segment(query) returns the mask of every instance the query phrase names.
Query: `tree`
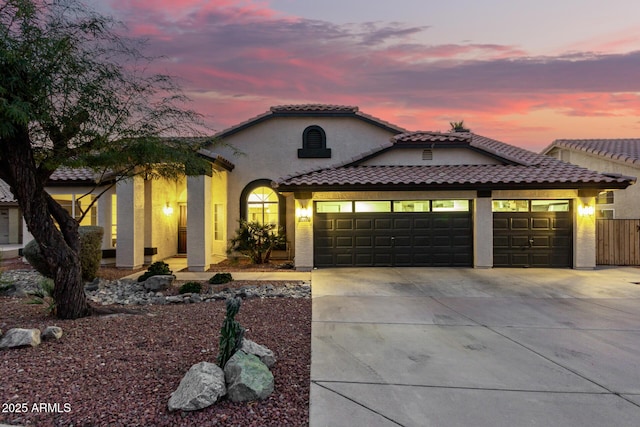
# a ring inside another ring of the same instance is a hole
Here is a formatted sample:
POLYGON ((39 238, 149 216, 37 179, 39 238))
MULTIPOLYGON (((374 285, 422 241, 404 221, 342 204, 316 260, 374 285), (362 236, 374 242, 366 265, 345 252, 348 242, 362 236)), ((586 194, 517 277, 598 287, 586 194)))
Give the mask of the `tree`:
POLYGON ((450 132, 470 132, 470 129, 466 128, 462 119, 461 121, 457 122, 450 122, 450 132))
POLYGON ((19 204, 29 231, 40 246, 55 283, 53 294, 59 318, 75 318, 91 315, 92 309, 85 297, 79 258, 78 221, 71 217, 44 189, 52 173, 60 167, 88 168, 95 172, 97 185, 108 176, 124 179, 143 173, 148 178, 168 178, 203 173, 208 164, 197 155, 197 150, 211 141, 203 137, 204 128, 199 114, 184 107, 186 99, 171 77, 147 72, 152 60, 141 53, 142 44, 121 37, 118 32, 121 28, 113 19, 88 10, 77 0, 6 0, 0 6, 0 178, 8 183, 19 204))

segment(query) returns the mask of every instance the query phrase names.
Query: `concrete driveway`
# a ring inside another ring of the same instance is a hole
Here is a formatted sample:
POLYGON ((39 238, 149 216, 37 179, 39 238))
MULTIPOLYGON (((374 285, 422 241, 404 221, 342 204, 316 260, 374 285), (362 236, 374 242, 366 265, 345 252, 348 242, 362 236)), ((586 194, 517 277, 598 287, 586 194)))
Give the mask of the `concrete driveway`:
POLYGON ((315 270, 312 274, 313 310, 310 421, 311 427, 332 426, 605 426, 640 426, 640 283, 640 268, 616 268, 588 271, 557 269, 501 269, 483 270, 444 268, 351 268, 315 270))

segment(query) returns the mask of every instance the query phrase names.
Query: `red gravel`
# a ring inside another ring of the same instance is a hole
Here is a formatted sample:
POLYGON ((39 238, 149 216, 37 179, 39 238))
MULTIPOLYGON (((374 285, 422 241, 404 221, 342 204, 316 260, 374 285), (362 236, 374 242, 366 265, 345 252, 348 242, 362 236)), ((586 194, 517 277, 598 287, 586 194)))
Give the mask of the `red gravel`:
POLYGON ((184 413, 169 413, 166 403, 191 365, 203 361, 216 362, 219 331, 225 312, 224 302, 134 308, 142 314, 84 318, 72 321, 59 320, 45 317, 42 306, 26 305, 24 299, 0 298, 0 329, 5 331, 12 327, 43 328, 48 325, 58 325, 65 331, 62 339, 55 342, 44 342, 38 347, 0 351, 0 423, 48 426, 308 426, 310 367, 311 299, 245 299, 236 319, 247 329, 246 337, 273 349, 278 361, 272 369, 275 379, 275 392, 262 402, 234 403, 225 400, 201 411, 184 413), (34 411, 34 404, 49 404, 48 413, 34 411), (15 413, 15 404, 26 403, 27 413, 15 413))

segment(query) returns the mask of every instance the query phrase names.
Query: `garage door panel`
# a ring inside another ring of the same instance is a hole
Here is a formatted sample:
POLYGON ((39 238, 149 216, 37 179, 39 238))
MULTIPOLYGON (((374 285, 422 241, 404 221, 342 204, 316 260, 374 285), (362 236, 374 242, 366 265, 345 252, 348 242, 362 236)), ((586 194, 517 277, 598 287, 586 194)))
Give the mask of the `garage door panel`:
POLYGON ((511 218, 510 225, 510 229, 513 230, 529 230, 530 226, 529 218, 511 218))
POLYGON ((393 230, 393 221, 390 219, 375 219, 374 222, 374 228, 377 230, 393 230))
POLYGON ((372 230, 373 228, 373 221, 370 219, 356 219, 355 222, 355 227, 357 231, 372 230))
POLYGON ((572 263, 572 212, 494 212, 494 228, 493 232, 494 244, 494 267, 570 267, 572 263), (508 220, 509 228, 503 227, 508 220))
POLYGON ((314 244, 316 251, 314 262, 317 267, 344 266, 350 263, 354 266, 380 265, 405 266, 472 265, 473 247, 471 212, 433 212, 407 213, 403 212, 375 213, 352 212, 354 213, 316 213, 314 223, 314 244), (335 255, 331 258, 317 254, 322 251, 330 252, 334 251, 335 255), (350 250, 353 255, 341 252, 350 250), (315 226, 322 223, 324 229, 315 226), (334 241, 328 240, 333 235, 334 241), (347 247, 353 243, 352 249, 347 247), (333 226, 329 225, 332 218, 333 226))
POLYGON ((552 228, 551 223, 551 218, 532 218, 531 221, 531 228, 535 230, 537 229, 540 230, 549 230, 552 228))
POLYGON ((357 236, 355 239, 357 249, 358 248, 373 248, 373 240, 372 236, 357 236))
POLYGON ((335 240, 335 247, 338 248, 349 248, 353 247, 353 238, 349 236, 337 236, 335 240))
POLYGON ((354 226, 353 221, 352 219, 336 219, 335 222, 335 229, 338 230, 352 230, 354 226))

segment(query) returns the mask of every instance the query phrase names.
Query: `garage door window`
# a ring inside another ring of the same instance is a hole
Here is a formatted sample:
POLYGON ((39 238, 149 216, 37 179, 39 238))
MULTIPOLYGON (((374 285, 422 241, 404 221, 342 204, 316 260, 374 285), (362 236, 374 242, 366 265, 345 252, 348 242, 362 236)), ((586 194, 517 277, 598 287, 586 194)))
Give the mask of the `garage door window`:
POLYGON ((391 212, 391 201, 355 201, 355 212, 391 212))
POLYGON ((432 200, 432 210, 435 212, 469 212, 469 200, 432 200))
POLYGON ((569 200, 495 200, 492 202, 493 212, 569 212, 570 208, 570 204, 569 200))
POLYGON ((328 201, 324 202, 316 202, 316 212, 321 213, 349 213, 353 211, 351 201, 328 201))
POLYGON ((430 212, 430 202, 427 200, 415 200, 413 201, 393 201, 393 208, 394 212, 430 212))

